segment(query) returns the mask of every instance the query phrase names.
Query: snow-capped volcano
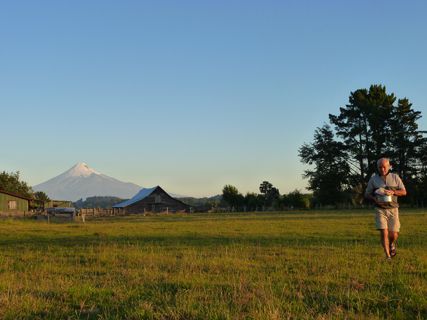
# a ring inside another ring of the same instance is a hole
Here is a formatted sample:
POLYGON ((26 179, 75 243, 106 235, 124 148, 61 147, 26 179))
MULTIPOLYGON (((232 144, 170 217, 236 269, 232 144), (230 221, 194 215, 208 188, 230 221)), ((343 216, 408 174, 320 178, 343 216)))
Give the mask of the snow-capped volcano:
POLYGON ((92 174, 100 174, 100 173, 93 169, 89 167, 86 163, 82 162, 78 163, 70 169, 62 174, 61 175, 61 176, 68 177, 86 177, 91 175, 92 174))
POLYGON ((82 198, 84 199, 91 196, 114 196, 127 199, 135 195, 142 187, 132 183, 126 183, 98 172, 90 167, 85 163, 78 163, 67 171, 47 181, 33 187, 33 191, 44 191, 51 199, 60 200, 67 200, 76 201, 82 198))

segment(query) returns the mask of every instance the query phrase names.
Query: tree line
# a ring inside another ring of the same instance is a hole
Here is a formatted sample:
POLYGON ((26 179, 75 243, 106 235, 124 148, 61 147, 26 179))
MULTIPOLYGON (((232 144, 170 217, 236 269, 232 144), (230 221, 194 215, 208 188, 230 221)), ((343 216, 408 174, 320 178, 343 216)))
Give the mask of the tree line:
POLYGON ((382 157, 390 158, 393 172, 398 173, 404 182, 408 192, 408 196, 402 200, 416 206, 424 206, 427 202, 427 140, 425 136, 426 131, 419 130, 418 121, 422 116, 420 111, 414 110, 411 102, 406 98, 399 99, 392 93, 387 93, 385 86, 381 85, 371 85, 369 89, 359 89, 350 93, 348 104, 340 108, 337 115, 329 114, 329 122, 315 129, 313 141, 302 145, 299 150, 299 155, 302 162, 310 166, 303 175, 308 181, 308 189, 313 191, 313 199, 314 205, 331 205, 348 204, 359 205, 363 203, 363 194, 369 179, 376 171, 376 160, 382 157))
POLYGON ((264 180, 259 187, 260 193, 248 193, 245 195, 241 194, 235 186, 231 185, 226 185, 223 187, 222 194, 221 206, 226 207, 230 211, 254 211, 277 210, 282 210, 292 208, 306 209, 310 207, 311 195, 303 194, 298 190, 285 194, 281 195, 278 189, 269 182, 264 180))

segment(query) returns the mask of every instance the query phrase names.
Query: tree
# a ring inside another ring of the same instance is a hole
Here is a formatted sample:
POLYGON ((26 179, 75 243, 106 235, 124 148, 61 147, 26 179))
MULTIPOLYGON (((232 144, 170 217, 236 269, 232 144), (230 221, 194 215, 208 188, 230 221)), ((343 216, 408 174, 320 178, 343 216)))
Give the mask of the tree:
POLYGON ((38 191, 33 194, 34 199, 39 200, 45 202, 49 202, 50 200, 50 199, 45 192, 41 191, 38 191))
MULTIPOLYGON (((424 208, 427 204, 427 191, 426 193, 427 187, 427 138, 422 137, 421 139, 418 155, 419 162, 418 167, 417 174, 415 178, 415 186, 413 192, 413 203, 424 208)), ((427 133, 427 131, 419 131, 419 133, 427 133)), ((408 195, 411 197, 411 194, 408 195)))
POLYGON ((25 182, 20 180, 20 175, 19 171, 9 173, 5 171, 4 171, 0 173, 0 190, 2 190, 6 191, 20 195, 24 197, 31 198, 33 193, 33 191, 31 187, 25 182))
POLYGON ((260 185, 259 189, 264 198, 264 205, 268 207, 272 206, 275 201, 279 199, 280 199, 280 193, 278 189, 274 187, 271 183, 267 181, 263 181, 260 185))
POLYGON ((237 210, 243 204, 244 196, 239 193, 237 188, 231 185, 225 185, 222 192, 222 198, 225 203, 229 205, 232 211, 237 210))
POLYGON ((309 184, 308 189, 313 190, 315 200, 317 204, 326 205, 336 204, 342 202, 346 199, 346 192, 348 192, 350 187, 350 167, 347 161, 347 153, 344 143, 334 140, 334 134, 330 126, 326 124, 322 127, 316 129, 313 142, 309 144, 305 143, 299 150, 299 155, 303 163, 314 166, 313 170, 305 170, 304 177, 309 179, 309 184))
POLYGON ((309 178, 309 186, 314 192, 315 198, 319 199, 320 193, 331 201, 334 194, 330 194, 334 184, 341 182, 341 186, 347 184, 349 190, 353 191, 353 202, 360 202, 363 198, 363 193, 367 182, 376 169, 376 161, 382 157, 390 157, 393 168, 401 177, 409 190, 409 194, 414 195, 423 176, 423 163, 422 159, 425 149, 426 140, 418 129, 417 121, 421 118, 421 112, 413 110, 412 105, 407 98, 397 100, 396 106, 396 95, 387 93, 384 85, 371 85, 369 89, 359 89, 350 93, 349 102, 345 107, 341 107, 338 115, 329 114, 330 123, 334 126, 336 137, 330 129, 324 130, 316 129, 315 140, 312 144, 304 144, 299 150, 302 163, 314 165, 314 170, 305 170, 305 177, 309 178), (338 176, 333 178, 335 171, 330 171, 320 162, 323 157, 330 166, 334 162, 341 167, 347 167, 347 173, 341 170, 339 174, 343 176, 341 180, 338 176), (340 151, 332 162, 328 155, 333 156, 333 149, 340 151), (336 149, 336 143, 342 144, 336 149), (330 177, 325 181, 326 176, 330 177))
POLYGON ((421 119, 421 112, 412 109, 412 105, 407 98, 403 99, 398 99, 398 105, 393 110, 390 121, 390 125, 392 133, 389 140, 390 155, 397 163, 397 167, 395 169, 401 177, 402 179, 406 180, 410 179, 412 175, 416 174, 416 167, 419 160, 419 149, 423 143, 423 139, 421 134, 418 130, 417 120, 421 119))
POLYGON ((369 89, 360 89, 350 93, 349 104, 340 108, 340 112, 338 116, 329 114, 330 123, 334 125, 337 134, 344 142, 349 153, 348 162, 352 167, 357 169, 359 183, 365 184, 371 175, 375 170, 375 162, 378 158, 387 153, 387 139, 390 135, 390 128, 389 121, 392 115, 393 105, 396 99, 394 94, 387 94, 385 87, 380 85, 371 85, 369 89))
POLYGON ((255 193, 247 193, 244 199, 244 203, 247 210, 250 211, 254 211, 263 206, 263 202, 259 195, 255 193))
POLYGON ((306 209, 310 207, 309 199, 302 194, 299 190, 294 190, 294 191, 287 194, 288 195, 283 195, 283 199, 282 201, 285 207, 292 208, 306 209))
POLYGON ((273 187, 273 186, 270 182, 266 181, 263 181, 260 185, 259 189, 261 193, 262 194, 266 195, 273 187))

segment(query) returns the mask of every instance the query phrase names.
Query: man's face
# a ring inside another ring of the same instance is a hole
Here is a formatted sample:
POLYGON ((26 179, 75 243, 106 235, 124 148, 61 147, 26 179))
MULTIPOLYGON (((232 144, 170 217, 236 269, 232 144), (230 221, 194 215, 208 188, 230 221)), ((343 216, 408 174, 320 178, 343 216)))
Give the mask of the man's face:
POLYGON ((390 163, 384 160, 383 161, 382 160, 378 166, 379 173, 381 176, 385 176, 389 170, 390 168, 390 163))

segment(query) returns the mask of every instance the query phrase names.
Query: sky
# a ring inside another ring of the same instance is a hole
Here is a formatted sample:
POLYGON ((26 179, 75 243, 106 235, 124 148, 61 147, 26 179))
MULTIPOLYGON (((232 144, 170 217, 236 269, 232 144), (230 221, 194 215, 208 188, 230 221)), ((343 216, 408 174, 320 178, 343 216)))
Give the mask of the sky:
POLYGON ((147 187, 159 185, 171 193, 199 197, 220 194, 225 184, 235 185, 241 193, 258 192, 260 183, 267 179, 284 194, 297 189, 304 192, 308 182, 302 178, 306 166, 299 161, 298 150, 302 144, 312 141, 314 130, 328 121, 328 114, 338 114, 339 108, 345 105, 351 92, 375 84, 382 84, 399 98, 407 97, 424 117, 419 120, 420 129, 427 130, 427 18, 427 1, 337 1, 268 1, 237 0, 195 1, 113 1, 105 0, 79 1, 0 1, 0 171, 20 172, 21 179, 34 186, 63 172, 79 162, 84 162, 96 170, 117 179, 147 187))

